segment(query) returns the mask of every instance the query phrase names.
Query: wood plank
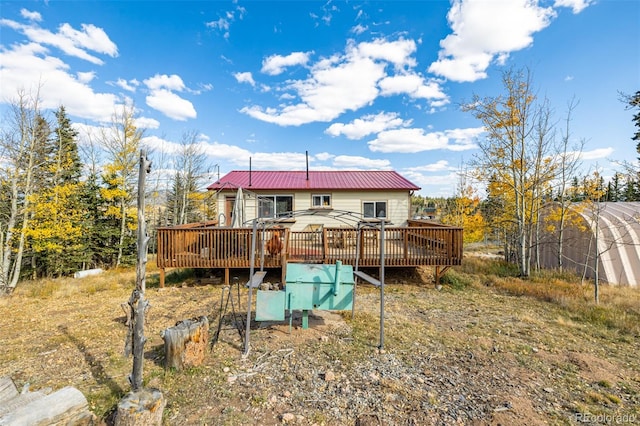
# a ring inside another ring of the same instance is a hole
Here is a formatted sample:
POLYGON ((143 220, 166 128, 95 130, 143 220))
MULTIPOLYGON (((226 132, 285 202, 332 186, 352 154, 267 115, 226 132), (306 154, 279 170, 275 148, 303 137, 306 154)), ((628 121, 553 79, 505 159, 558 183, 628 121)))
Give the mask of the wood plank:
POLYGON ((255 288, 260 286, 260 285, 263 281, 267 272, 265 271, 259 271, 254 273, 250 280, 246 285, 247 287, 251 288, 255 288))
POLYGON ((352 272, 358 277, 372 284, 377 287, 381 287, 381 282, 377 279, 361 271, 356 271, 352 272))

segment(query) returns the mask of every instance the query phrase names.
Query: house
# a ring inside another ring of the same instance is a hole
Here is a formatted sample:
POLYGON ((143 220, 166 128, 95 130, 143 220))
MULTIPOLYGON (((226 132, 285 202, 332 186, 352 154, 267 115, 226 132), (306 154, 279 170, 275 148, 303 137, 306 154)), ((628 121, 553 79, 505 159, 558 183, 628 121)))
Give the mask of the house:
POLYGON ((280 223, 293 231, 299 231, 317 226, 344 226, 349 220, 344 216, 348 213, 354 221, 377 221, 382 220, 395 226, 406 226, 411 213, 411 194, 421 188, 394 171, 232 171, 206 189, 217 192, 217 205, 220 225, 233 226, 234 210, 244 212, 244 218, 235 222, 246 225, 255 219, 283 219, 280 223), (291 213, 303 211, 311 214, 297 215, 291 213), (239 200, 243 207, 239 210, 236 205, 239 200), (241 199, 238 200, 238 191, 241 187, 241 199), (334 212, 345 212, 341 215, 334 212))
POLYGON ((406 267, 429 266, 434 268, 436 282, 449 267, 462 264, 463 229, 424 221, 410 220, 412 192, 421 189, 394 171, 232 171, 207 188, 215 193, 219 217, 212 223, 199 223, 176 227, 158 228, 157 264, 160 271, 160 286, 164 286, 165 268, 223 268, 225 272, 225 284, 229 283, 229 270, 255 267, 280 268, 284 276, 286 264, 298 262, 329 264, 340 262, 361 267, 406 267))
MULTIPOLYGON (((597 276, 599 281, 617 285, 626 285, 637 288, 640 284, 640 202, 601 202, 593 204, 575 204, 569 207, 562 235, 563 239, 562 259, 564 268, 572 270, 588 279, 593 279, 597 276)), ((541 266, 547 268, 557 268, 559 264, 559 226, 552 218, 558 217, 553 212, 553 204, 544 209, 543 220, 543 231, 538 248, 541 266)))

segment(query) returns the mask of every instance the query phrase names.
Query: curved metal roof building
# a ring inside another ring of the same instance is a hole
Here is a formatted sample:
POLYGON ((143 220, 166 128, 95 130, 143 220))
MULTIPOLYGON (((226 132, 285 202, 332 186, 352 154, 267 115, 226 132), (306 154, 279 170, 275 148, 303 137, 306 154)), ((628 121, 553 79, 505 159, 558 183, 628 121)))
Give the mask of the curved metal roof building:
MULTIPOLYGON (((562 256, 564 269, 573 269, 587 278, 594 278, 597 274, 600 281, 616 284, 640 287, 640 202, 601 202, 592 204, 576 204, 570 208, 570 217, 564 226, 562 256)), ((558 268, 559 232, 556 225, 553 232, 546 231, 540 239, 539 253, 541 266, 547 268, 558 268)), ((546 223, 553 223, 546 218, 546 223)))

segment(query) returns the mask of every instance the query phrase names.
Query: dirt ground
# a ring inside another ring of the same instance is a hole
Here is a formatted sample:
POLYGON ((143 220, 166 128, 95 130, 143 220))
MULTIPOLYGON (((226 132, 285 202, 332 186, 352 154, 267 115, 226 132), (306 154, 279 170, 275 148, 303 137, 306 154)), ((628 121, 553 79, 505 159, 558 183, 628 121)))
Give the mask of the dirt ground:
MULTIPOLYGON (((146 386, 160 389, 168 401, 163 418, 166 425, 273 425, 281 423, 307 425, 507 425, 640 424, 640 365, 636 336, 621 335, 615 330, 578 321, 561 306, 504 294, 490 287, 434 288, 429 270, 387 272, 384 302, 384 335, 381 331, 379 290, 363 284, 357 287, 354 316, 349 312, 312 311, 308 329, 301 329, 300 314, 294 311, 291 330, 288 322, 252 322, 249 354, 243 357, 243 342, 240 331, 246 319, 246 290, 240 285, 240 306, 229 304, 220 323, 219 316, 224 286, 211 278, 198 279, 169 274, 167 288, 158 289, 152 276, 146 295, 152 305, 147 315, 144 373, 146 386), (180 371, 163 369, 164 349, 160 332, 181 320, 208 316, 213 337, 221 327, 218 340, 210 346, 203 364, 180 371)), ((93 278, 40 284, 40 289, 24 283, 12 296, 0 298, 0 376, 10 376, 20 389, 27 385, 31 390, 72 386, 82 391, 104 424, 111 424, 114 406, 129 389, 128 378, 133 362, 122 355, 127 328, 121 304, 128 300, 135 278, 131 273, 108 273, 97 281, 93 278)), ((240 275, 238 282, 246 282, 247 277, 240 275)))

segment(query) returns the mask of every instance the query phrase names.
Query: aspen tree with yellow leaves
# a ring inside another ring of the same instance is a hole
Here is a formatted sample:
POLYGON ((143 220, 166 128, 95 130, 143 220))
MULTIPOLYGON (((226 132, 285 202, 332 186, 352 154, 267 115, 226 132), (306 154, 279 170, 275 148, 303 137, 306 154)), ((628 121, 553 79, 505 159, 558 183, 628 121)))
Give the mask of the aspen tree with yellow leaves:
MULTIPOLYGON (((602 219, 605 207, 604 201, 606 192, 603 178, 597 170, 582 179, 583 187, 584 200, 581 207, 591 229, 589 245, 589 249, 585 255, 583 278, 584 282, 587 270, 591 269, 593 274, 594 302, 599 305, 600 297, 600 265, 603 254, 610 250, 615 246, 619 244, 624 244, 625 233, 619 233, 615 238, 604 238, 600 228, 603 226, 602 219)), ((618 223, 608 223, 606 226, 619 228, 620 232, 626 228, 618 223)))
POLYGON ((534 246, 533 242, 540 210, 557 171, 557 165, 552 161, 555 148, 555 141, 553 137, 553 126, 550 119, 550 108, 546 100, 538 101, 533 88, 531 73, 527 70, 508 70, 503 73, 502 80, 505 94, 481 98, 477 95, 462 107, 463 111, 470 112, 483 123, 487 137, 478 141, 479 152, 471 163, 477 179, 490 183, 489 191, 495 195, 499 194, 504 203, 504 209, 499 218, 485 218, 489 221, 499 220, 504 224, 505 240, 510 251, 504 255, 510 260, 512 256, 518 265, 520 276, 529 277, 534 246))
POLYGON ((463 241, 467 243, 479 242, 483 240, 485 233, 485 222, 480 208, 481 201, 472 185, 468 183, 465 172, 460 172, 456 196, 451 199, 447 200, 446 210, 441 219, 442 223, 464 228, 463 241))
POLYGON ((137 128, 135 124, 135 106, 126 104, 113 114, 110 125, 102 128, 99 137, 99 145, 106 150, 108 157, 108 162, 104 168, 103 177, 107 187, 101 189, 101 197, 109 203, 106 213, 107 216, 119 222, 119 230, 115 263, 116 268, 122 264, 126 246, 130 254, 134 254, 136 222, 135 197, 138 161, 139 153, 143 131, 137 128))

